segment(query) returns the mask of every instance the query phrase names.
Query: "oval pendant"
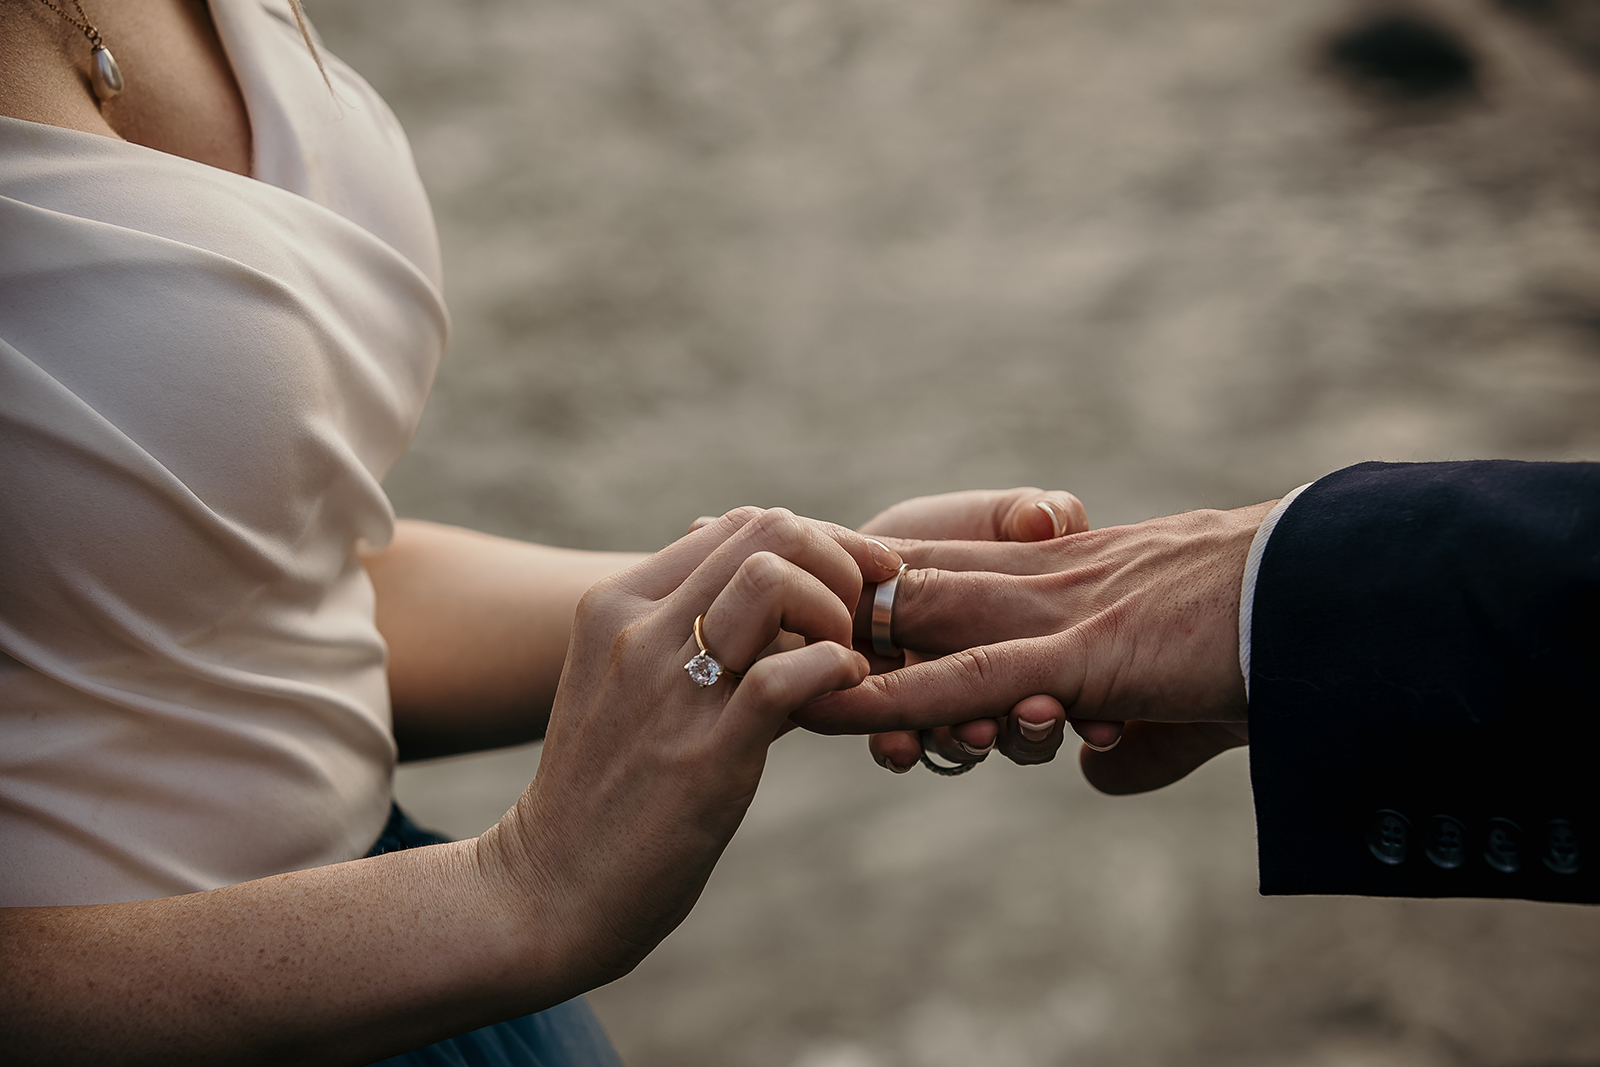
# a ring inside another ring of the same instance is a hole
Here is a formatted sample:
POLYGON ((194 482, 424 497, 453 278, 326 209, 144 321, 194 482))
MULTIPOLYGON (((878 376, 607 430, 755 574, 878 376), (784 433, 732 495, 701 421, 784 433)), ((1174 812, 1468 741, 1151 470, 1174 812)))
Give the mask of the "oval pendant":
POLYGON ((107 102, 123 91, 124 83, 120 68, 109 50, 102 45, 94 49, 92 55, 91 80, 95 94, 102 103, 107 102))

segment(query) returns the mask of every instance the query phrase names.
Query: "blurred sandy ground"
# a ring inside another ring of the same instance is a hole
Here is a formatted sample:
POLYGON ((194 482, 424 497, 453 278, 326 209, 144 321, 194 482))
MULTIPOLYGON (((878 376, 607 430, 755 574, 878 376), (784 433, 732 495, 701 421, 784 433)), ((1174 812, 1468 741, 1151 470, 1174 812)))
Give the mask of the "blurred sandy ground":
MULTIPOLYGON (((1098 526, 1194 507, 1250 504, 1358 459, 1600 458, 1600 27, 1592 0, 1440 0, 1413 7, 1472 60, 1366 82, 1329 58, 1329 36, 1370 21, 1378 9, 1338 0, 313 0, 326 41, 386 93, 410 133, 443 230, 456 337, 417 446, 389 482, 400 512, 570 545, 649 549, 677 536, 694 516, 746 502, 784 505, 852 524, 911 493, 1030 483, 1075 490, 1098 526)), ((637 972, 592 997, 632 1065, 863 1067, 1200 1064, 1567 1067, 1600 1064, 1600 911, 1520 903, 1258 898, 1246 754, 1234 753, 1161 794, 1104 799, 1080 784, 1071 760, 1031 771, 991 763, 958 782, 881 773, 854 739, 792 738, 777 745, 758 801, 695 913, 637 972)), ((464 836, 495 820, 534 771, 536 749, 402 769, 399 794, 423 821, 464 836)))

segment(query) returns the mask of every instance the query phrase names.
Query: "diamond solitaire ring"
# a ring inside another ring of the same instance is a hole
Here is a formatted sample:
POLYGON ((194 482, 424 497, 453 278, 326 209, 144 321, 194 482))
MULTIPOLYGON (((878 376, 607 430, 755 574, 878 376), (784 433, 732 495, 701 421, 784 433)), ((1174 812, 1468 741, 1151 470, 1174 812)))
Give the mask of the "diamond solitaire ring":
POLYGON ((703 613, 695 618, 693 626, 693 635, 699 652, 683 666, 691 680, 701 687, 709 687, 725 676, 735 680, 744 677, 741 673, 733 671, 725 667, 709 652, 703 636, 703 613))

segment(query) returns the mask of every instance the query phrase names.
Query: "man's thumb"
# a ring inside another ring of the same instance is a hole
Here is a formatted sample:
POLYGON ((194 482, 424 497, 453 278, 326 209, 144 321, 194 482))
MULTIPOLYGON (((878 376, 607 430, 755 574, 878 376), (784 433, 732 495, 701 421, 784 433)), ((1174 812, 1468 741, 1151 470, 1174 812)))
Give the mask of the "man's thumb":
POLYGON ((1004 540, 1023 542, 1043 541, 1068 534, 1086 531, 1089 527, 1086 512, 1081 502, 1072 494, 1062 491, 1030 493, 1007 504, 1006 511, 998 525, 1004 540))

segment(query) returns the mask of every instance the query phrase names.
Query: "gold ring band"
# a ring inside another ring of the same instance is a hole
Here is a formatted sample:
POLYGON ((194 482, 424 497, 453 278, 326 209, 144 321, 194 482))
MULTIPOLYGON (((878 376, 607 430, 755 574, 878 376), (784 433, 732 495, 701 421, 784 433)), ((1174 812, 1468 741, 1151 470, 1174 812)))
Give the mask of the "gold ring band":
POLYGON ((703 633, 704 613, 696 616, 693 625, 693 636, 699 652, 683 667, 693 681, 702 688, 711 686, 723 677, 737 680, 743 677, 742 673, 731 670, 720 663, 710 652, 706 644, 703 633))

